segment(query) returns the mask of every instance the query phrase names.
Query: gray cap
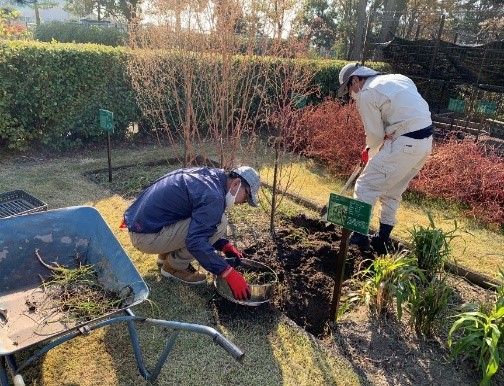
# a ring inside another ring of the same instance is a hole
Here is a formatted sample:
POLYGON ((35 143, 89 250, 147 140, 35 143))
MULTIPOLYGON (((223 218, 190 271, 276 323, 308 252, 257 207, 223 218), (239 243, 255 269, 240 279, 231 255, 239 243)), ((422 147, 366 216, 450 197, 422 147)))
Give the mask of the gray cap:
POLYGON ((339 77, 340 86, 338 90, 338 97, 341 97, 347 93, 348 93, 348 83, 351 77, 354 76, 364 77, 368 77, 383 74, 379 72, 365 66, 363 66, 358 63, 351 63, 346 65, 340 70, 339 77))
POLYGON ((232 170, 232 172, 238 175, 249 185, 250 189, 250 195, 248 198, 248 202, 251 206, 258 207, 258 198, 257 194, 261 184, 259 175, 256 170, 251 167, 247 166, 242 166, 232 170))

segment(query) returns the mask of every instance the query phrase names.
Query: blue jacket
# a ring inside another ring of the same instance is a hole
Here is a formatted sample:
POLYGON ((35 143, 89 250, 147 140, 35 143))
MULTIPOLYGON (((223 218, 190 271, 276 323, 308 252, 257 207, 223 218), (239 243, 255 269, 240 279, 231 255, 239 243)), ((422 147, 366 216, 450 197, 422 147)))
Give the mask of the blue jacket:
POLYGON ((210 244, 209 239, 215 232, 225 210, 225 203, 227 175, 223 169, 200 168, 181 169, 170 172, 156 181, 139 195, 139 196, 125 212, 124 218, 129 231, 137 233, 157 233, 164 227, 185 219, 191 218, 185 245, 189 251, 205 269, 217 275, 223 272, 229 265, 215 251, 214 247, 210 244))

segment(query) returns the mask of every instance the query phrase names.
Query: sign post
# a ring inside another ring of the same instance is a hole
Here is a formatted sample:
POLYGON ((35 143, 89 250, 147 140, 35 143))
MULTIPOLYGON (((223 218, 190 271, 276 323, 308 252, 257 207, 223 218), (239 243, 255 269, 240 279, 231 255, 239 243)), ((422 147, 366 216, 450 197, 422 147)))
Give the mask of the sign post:
POLYGON ((113 112, 104 109, 100 109, 99 114, 100 128, 107 132, 107 150, 108 162, 109 178, 109 182, 112 182, 111 153, 111 133, 113 133, 114 127, 113 116, 113 112))
POLYGON ((327 219, 330 222, 343 227, 342 232, 342 236, 336 262, 336 270, 334 280, 335 283, 330 313, 331 320, 336 320, 338 311, 345 266, 348 250, 348 245, 351 232, 355 231, 362 234, 367 234, 369 230, 369 226, 371 214, 371 205, 358 200, 352 199, 348 197, 331 193, 328 206, 327 219))

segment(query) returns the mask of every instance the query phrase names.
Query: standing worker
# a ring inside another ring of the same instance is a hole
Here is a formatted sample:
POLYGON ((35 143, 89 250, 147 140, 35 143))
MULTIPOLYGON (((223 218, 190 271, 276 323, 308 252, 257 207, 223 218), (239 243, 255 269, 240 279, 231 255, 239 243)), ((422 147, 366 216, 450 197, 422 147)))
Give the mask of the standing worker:
POLYGON ((142 252, 158 254, 158 263, 161 267, 161 275, 174 278, 188 284, 201 284, 206 282, 206 275, 195 270, 190 263, 194 258, 208 271, 225 279, 230 287, 234 297, 239 300, 246 300, 250 295, 250 290, 244 277, 231 266, 217 251, 223 252, 226 257, 232 257, 239 260, 244 255, 225 238, 228 221, 225 211, 234 205, 247 202, 252 206, 257 206, 257 193, 260 186, 259 174, 251 167, 243 166, 234 169, 228 173, 221 169, 202 167, 176 170, 160 178, 145 190, 140 195, 126 211, 122 227, 127 227, 133 246, 142 252))
POLYGON ((433 128, 429 106, 419 93, 413 81, 407 77, 399 74, 383 74, 357 63, 345 65, 340 71, 338 97, 348 93, 355 102, 364 126, 366 138, 366 146, 361 155, 361 162, 366 165, 356 182, 354 197, 373 206, 378 199, 381 203, 380 224, 379 231, 369 239, 368 235, 353 233, 349 242, 367 251, 371 245, 378 254, 385 254, 390 246, 390 234, 396 222, 396 214, 403 194, 412 178, 419 172, 432 150, 433 128))

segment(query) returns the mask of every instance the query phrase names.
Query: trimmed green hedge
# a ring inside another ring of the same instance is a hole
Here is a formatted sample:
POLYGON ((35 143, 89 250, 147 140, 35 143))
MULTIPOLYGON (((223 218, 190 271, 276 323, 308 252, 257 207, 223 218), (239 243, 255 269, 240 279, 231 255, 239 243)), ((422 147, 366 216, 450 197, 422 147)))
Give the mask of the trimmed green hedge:
MULTIPOLYGON (((41 144, 56 149, 63 149, 77 146, 103 137, 103 133, 99 130, 98 109, 103 108, 114 112, 116 137, 124 136, 129 122, 140 121, 141 115, 132 89, 126 74, 128 51, 121 47, 116 48, 90 44, 50 43, 11 41, 0 42, 0 147, 6 147, 22 150, 33 144, 41 144)), ((312 67, 316 72, 314 83, 320 86, 320 99, 335 94, 337 90, 339 69, 347 62, 326 60, 320 61, 303 61, 295 63, 312 67)), ((277 59, 257 57, 252 65, 273 66, 277 59)), ((178 53, 169 55, 166 59, 166 65, 176 65, 178 53)), ((386 69, 386 64, 376 63, 371 66, 381 70, 386 69)), ((200 70, 208 63, 194 63, 200 70)))
POLYGON ((54 21, 41 24, 34 29, 34 39, 44 42, 48 42, 55 41, 63 43, 90 43, 107 45, 112 46, 123 46, 127 39, 127 33, 114 27, 106 27, 82 24, 75 22, 65 22, 54 21))
POLYGON ((131 87, 125 75, 125 69, 127 57, 124 49, 95 45, 55 44, 14 41, 0 43, 0 146, 18 149, 25 149, 33 142, 41 143, 52 148, 59 149, 71 147, 104 135, 99 131, 98 110, 104 108, 115 112, 116 135, 123 135, 129 122, 138 119, 139 113, 131 87))

